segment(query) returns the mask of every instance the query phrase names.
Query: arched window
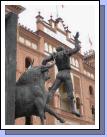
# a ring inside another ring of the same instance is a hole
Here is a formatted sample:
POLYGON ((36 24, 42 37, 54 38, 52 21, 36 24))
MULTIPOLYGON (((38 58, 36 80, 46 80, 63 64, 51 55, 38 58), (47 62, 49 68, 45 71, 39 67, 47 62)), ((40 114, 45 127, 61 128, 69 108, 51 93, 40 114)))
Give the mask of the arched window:
POLYGON ((90 95, 94 95, 93 87, 91 86, 89 86, 89 93, 90 95))
POLYGON ((26 46, 30 47, 31 46, 31 42, 30 41, 26 39, 25 42, 26 46))
POLYGON ((56 52, 56 48, 54 46, 53 48, 53 52, 56 52))
POLYGON ((79 68, 79 63, 77 59, 76 58, 75 63, 76 67, 79 68))
POLYGON ((72 64, 73 65, 75 66, 75 60, 72 56, 72 62, 71 60, 72 64))
POLYGON ((87 72, 87 76, 90 77, 91 73, 90 75, 90 72, 87 72))
POLYGON ((45 51, 49 52, 47 51, 49 51, 49 47, 48 43, 45 43, 45 51))
POLYGON ((19 41, 22 43, 24 43, 25 39, 23 37, 19 36, 19 41))
POLYGON ((37 49, 37 45, 34 43, 32 43, 32 47, 33 49, 37 49))
POLYGON ((49 53, 52 53, 53 51, 52 47, 53 46, 49 45, 49 53))
POLYGON ((94 79, 94 75, 92 74, 91 73, 91 78, 94 79))
POLYGON ((25 60, 25 68, 28 68, 31 64, 32 61, 30 57, 26 57, 25 60))
POLYGON ((80 98, 78 96, 76 99, 76 107, 79 113, 80 113, 80 98))
POLYGON ((80 95, 81 89, 80 82, 80 78, 77 76, 73 75, 74 87, 74 91, 75 93, 79 93, 80 95))

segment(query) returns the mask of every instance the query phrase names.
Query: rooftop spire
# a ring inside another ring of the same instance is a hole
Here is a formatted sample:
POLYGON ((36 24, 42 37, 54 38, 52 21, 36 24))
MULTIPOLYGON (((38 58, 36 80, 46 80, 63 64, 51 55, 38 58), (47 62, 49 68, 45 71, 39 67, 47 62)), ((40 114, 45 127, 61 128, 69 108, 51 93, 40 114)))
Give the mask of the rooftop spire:
POLYGON ((52 20, 52 16, 53 17, 51 13, 50 19, 52 20))
POLYGON ((42 12, 38 11, 38 15, 36 16, 37 20, 43 20, 44 19, 41 15, 41 13, 42 12))

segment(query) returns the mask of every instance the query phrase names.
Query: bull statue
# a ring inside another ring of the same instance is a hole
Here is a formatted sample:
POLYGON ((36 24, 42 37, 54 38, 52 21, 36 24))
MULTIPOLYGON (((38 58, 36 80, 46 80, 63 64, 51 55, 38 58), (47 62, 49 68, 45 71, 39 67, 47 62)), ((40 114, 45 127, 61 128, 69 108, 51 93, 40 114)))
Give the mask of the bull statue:
POLYGON ((54 64, 55 63, 50 63, 52 64, 38 66, 34 67, 30 66, 28 70, 22 74, 22 75, 18 80, 16 83, 16 87, 15 102, 15 118, 24 117, 26 118, 26 122, 25 124, 30 124, 27 120, 33 115, 39 116, 41 121, 41 124, 44 124, 44 119, 46 118, 45 116, 45 112, 47 112, 52 115, 56 117, 61 123, 64 123, 64 120, 58 116, 58 114, 53 111, 46 102, 47 102, 47 93, 45 89, 45 81, 49 79, 48 72, 49 68, 51 68, 54 64))

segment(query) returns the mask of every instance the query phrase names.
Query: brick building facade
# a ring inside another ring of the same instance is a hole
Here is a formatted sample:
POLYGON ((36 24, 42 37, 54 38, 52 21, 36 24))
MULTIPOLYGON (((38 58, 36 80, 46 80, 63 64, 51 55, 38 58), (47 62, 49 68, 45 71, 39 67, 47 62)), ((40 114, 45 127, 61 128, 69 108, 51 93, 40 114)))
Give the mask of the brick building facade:
MULTIPOLYGON (((80 114, 81 114, 81 117, 79 118, 72 114, 71 115, 70 109, 70 105, 68 104, 66 91, 63 85, 58 89, 53 98, 50 104, 55 111, 62 117, 64 118, 66 122, 65 124, 77 124, 79 125, 84 124, 88 125, 95 124, 95 51, 91 50, 85 54, 81 54, 81 51, 70 58, 71 62, 71 77, 73 82, 75 106, 80 114)), ((37 66, 41 64, 43 58, 47 56, 53 52, 55 52, 55 49, 60 45, 62 45, 67 48, 74 48, 74 41, 73 36, 68 27, 65 27, 63 20, 60 18, 55 19, 57 20, 53 20, 52 15, 50 18, 47 23, 44 19, 39 12, 35 19, 36 23, 35 24, 35 28, 36 28, 37 25, 37 30, 35 29, 35 33, 26 27, 19 24, 17 26, 17 57, 16 64, 17 62, 16 76, 17 80, 20 76, 28 67, 34 58, 34 62, 33 66, 37 66)), ((57 71, 56 67, 54 65, 54 67, 50 69, 49 74, 52 78, 46 82, 46 89, 48 89, 52 84, 54 82, 57 71)), ((46 114, 46 119, 45 124, 61 124, 54 117, 49 115, 50 114, 46 114)), ((40 124, 40 120, 37 116, 32 116, 31 120, 33 124, 40 124)), ((15 124, 24 124, 25 121, 24 118, 19 118, 15 120, 15 124)))

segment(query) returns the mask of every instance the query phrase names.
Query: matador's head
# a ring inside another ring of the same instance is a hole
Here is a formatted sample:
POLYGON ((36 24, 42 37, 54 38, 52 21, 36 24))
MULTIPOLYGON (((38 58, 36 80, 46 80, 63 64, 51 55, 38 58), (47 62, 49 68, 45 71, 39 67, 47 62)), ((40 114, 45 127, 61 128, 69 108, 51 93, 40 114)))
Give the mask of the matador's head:
POLYGON ((56 51, 59 52, 64 50, 64 47, 60 46, 56 48, 56 51))

